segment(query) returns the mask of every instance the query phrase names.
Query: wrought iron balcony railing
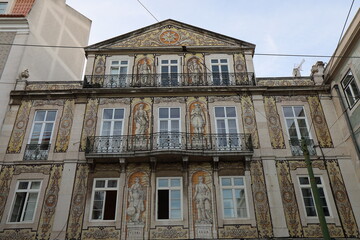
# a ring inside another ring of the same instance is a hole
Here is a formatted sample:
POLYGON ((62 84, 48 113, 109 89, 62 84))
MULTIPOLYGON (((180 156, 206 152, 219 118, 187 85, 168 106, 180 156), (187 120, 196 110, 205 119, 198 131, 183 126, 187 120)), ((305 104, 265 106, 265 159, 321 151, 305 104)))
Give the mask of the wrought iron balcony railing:
POLYGON ((249 86, 255 85, 254 73, 245 72, 243 73, 207 73, 191 74, 187 73, 169 74, 130 74, 108 75, 85 75, 84 82, 84 88, 121 88, 144 87, 153 87, 196 86, 249 86))
POLYGON ((298 139, 291 139, 289 140, 291 151, 293 156, 302 156, 303 154, 301 143, 301 141, 305 141, 306 143, 307 148, 309 153, 309 155, 316 155, 316 151, 314 147, 314 141, 311 139, 306 139, 302 140, 298 139))
POLYGON ((48 159, 48 155, 50 148, 50 144, 27 144, 25 149, 24 160, 46 160, 48 159))
POLYGON ((167 133, 156 133, 149 135, 131 135, 109 136, 99 136, 89 137, 87 141, 87 146, 86 153, 89 154, 97 153, 106 154, 117 154, 140 151, 156 151, 171 150, 198 151, 252 151, 251 134, 194 134, 174 132, 167 133))

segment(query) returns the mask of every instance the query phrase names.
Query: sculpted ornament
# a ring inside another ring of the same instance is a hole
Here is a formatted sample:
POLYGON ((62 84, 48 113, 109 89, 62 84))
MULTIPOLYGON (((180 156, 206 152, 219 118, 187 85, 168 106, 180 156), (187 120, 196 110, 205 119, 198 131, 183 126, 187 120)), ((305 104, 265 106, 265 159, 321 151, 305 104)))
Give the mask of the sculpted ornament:
POLYGON ((134 117, 135 119, 136 127, 135 134, 140 134, 142 135, 146 134, 146 131, 148 127, 149 121, 147 113, 144 109, 144 104, 140 104, 138 109, 135 113, 134 117))
POLYGON ((196 204, 197 214, 197 218, 196 222, 199 223, 205 223, 209 224, 212 223, 211 199, 211 192, 209 187, 204 183, 204 179, 203 176, 199 176, 198 179, 198 183, 195 187, 195 194, 194 199, 196 204))
POLYGON ((129 193, 128 202, 129 202, 129 206, 127 209, 127 213, 130 217, 130 222, 137 223, 141 223, 142 219, 140 218, 141 214, 145 209, 144 203, 145 197, 145 193, 143 187, 140 183, 140 181, 139 177, 135 177, 135 183, 128 189, 129 193))
POLYGON ((197 134, 202 134, 204 130, 205 122, 205 116, 201 107, 200 104, 196 103, 194 108, 191 112, 191 124, 194 130, 194 133, 197 134))

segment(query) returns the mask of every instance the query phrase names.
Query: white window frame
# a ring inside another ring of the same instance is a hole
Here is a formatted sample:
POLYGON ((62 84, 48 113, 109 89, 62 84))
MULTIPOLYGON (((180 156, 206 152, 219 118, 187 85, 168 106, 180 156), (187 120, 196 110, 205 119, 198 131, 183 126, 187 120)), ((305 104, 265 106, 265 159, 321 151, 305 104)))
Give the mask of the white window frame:
MULTIPOLYGON (((307 218, 313 218, 318 219, 318 215, 317 210, 315 204, 313 193, 310 182, 310 177, 306 175, 297 175, 297 179, 300 192, 301 196, 302 207, 304 212, 304 216, 307 218), (316 216, 308 216, 307 213, 303 195, 302 191, 303 187, 305 189, 310 189, 311 193, 312 201, 314 202, 314 206, 313 207, 315 208, 316 216), (304 177, 308 178, 309 184, 301 184, 300 182, 300 178, 302 178, 304 177)), ((330 204, 329 198, 324 183, 323 177, 320 175, 315 175, 315 179, 317 177, 319 177, 321 181, 321 184, 317 184, 317 187, 323 189, 324 194, 327 206, 329 212, 329 216, 324 216, 327 218, 334 218, 330 204)))
MULTIPOLYGON (((219 137, 221 133, 218 132, 218 125, 217 121, 220 120, 224 120, 225 124, 225 128, 226 132, 225 131, 226 137, 227 144, 228 142, 229 144, 230 134, 232 134, 233 133, 229 133, 229 127, 228 120, 235 120, 236 130, 236 137, 238 141, 238 143, 237 147, 240 147, 241 145, 241 138, 239 138, 239 132, 238 115, 237 110, 235 106, 214 106, 213 110, 214 112, 214 117, 216 132, 217 136, 219 137), (235 109, 235 117, 227 117, 226 110, 227 107, 231 107, 235 109), (216 117, 216 108, 222 108, 224 109, 225 117, 216 117)), ((216 146, 220 148, 226 146, 219 146, 219 145, 218 141, 216 144, 217 144, 216 146)), ((236 145, 232 146, 235 147, 235 146, 236 145)))
POLYGON ((111 77, 110 81, 111 85, 123 87, 125 87, 128 83, 129 65, 130 61, 127 59, 113 59, 115 60, 110 60, 110 67, 109 72, 111 77), (121 69, 122 67, 126 67, 126 73, 121 73, 121 69), (113 68, 118 68, 117 73, 113 74, 112 71, 113 68), (121 63, 126 61, 128 63, 124 64, 123 63, 121 63), (115 62, 118 62, 116 65, 115 62))
POLYGON ((209 61, 209 64, 211 72, 211 77, 213 85, 215 85, 214 80, 214 73, 218 73, 219 75, 220 83, 216 85, 222 86, 225 85, 231 85, 232 82, 230 76, 230 61, 229 57, 222 57, 218 56, 220 57, 211 57, 209 61), (224 83, 223 75, 226 74, 227 73, 228 78, 228 82, 229 83, 225 84, 224 83), (222 66, 227 66, 228 70, 227 72, 222 72, 221 67, 222 66), (213 70, 213 66, 218 66, 219 70, 219 72, 214 72, 213 70), (219 62, 217 63, 212 63, 213 60, 217 60, 219 62), (221 63, 221 60, 226 60, 226 63, 221 63))
POLYGON ((34 179, 30 180, 17 180, 16 187, 13 197, 11 206, 10 210, 11 209, 10 213, 8 217, 7 223, 12 224, 24 224, 33 223, 36 215, 37 209, 39 202, 39 198, 41 193, 42 187, 42 180, 34 179), (24 217, 26 206, 28 204, 27 200, 28 202, 29 193, 37 193, 37 197, 36 202, 33 213, 32 219, 31 221, 27 221, 21 220, 22 221, 16 222, 11 222, 11 218, 14 210, 17 193, 21 193, 22 192, 27 192, 26 197, 24 203, 24 204, 20 218, 23 219, 24 217), (18 189, 20 182, 28 182, 28 188, 26 189, 18 189), (37 189, 30 189, 31 185, 34 182, 40 182, 39 188, 37 189))
POLYGON ((246 177, 244 176, 221 176, 219 177, 220 183, 219 182, 220 189, 221 201, 221 205, 223 217, 224 220, 245 220, 250 219, 250 215, 248 198, 246 181, 246 177), (238 189, 243 189, 244 191, 247 217, 238 217, 237 214, 236 200, 235 195, 235 190, 238 189), (237 217, 227 217, 225 216, 224 207, 224 202, 223 189, 228 189, 232 190, 233 204, 233 210, 236 216, 237 217), (234 183, 234 179, 236 178, 242 178, 245 185, 241 186, 235 186, 234 183), (230 178, 231 180, 231 186, 222 186, 222 179, 224 179, 225 178, 230 178))
POLYGON ((283 106, 282 107, 283 115, 287 132, 287 133, 289 140, 291 140, 290 136, 289 127, 287 121, 287 119, 293 119, 295 124, 296 133, 297 133, 298 140, 301 140, 301 134, 297 119, 304 119, 305 121, 309 137, 309 139, 313 139, 310 131, 307 117, 306 113, 305 108, 304 106, 296 105, 285 105, 283 106), (304 117, 299 117, 295 116, 294 107, 303 107, 304 117), (291 107, 294 115, 294 117, 287 117, 286 118, 284 108, 287 107, 291 107))
POLYGON ((352 85, 353 81, 354 82, 358 92, 359 92, 360 95, 359 86, 359 85, 354 75, 351 70, 348 70, 348 71, 344 77, 343 78, 341 82, 342 89, 347 101, 348 105, 350 109, 354 106, 356 105, 360 98, 360 96, 355 96, 354 89, 352 85), (344 83, 346 78, 350 76, 352 76, 352 78, 345 86, 344 83), (347 90, 348 88, 350 91, 351 96, 348 95, 347 90), (350 103, 350 97, 353 101, 353 104, 350 103))
MULTIPOLYGON (((177 134, 179 146, 180 146, 182 141, 181 136, 181 123, 182 125, 181 118, 181 107, 158 107, 158 135, 159 133, 158 141, 159 141, 158 143, 161 149, 160 137, 162 133, 165 134, 167 133, 165 132, 161 132, 161 127, 160 122, 162 121, 166 121, 168 122, 168 129, 167 134, 168 134, 170 138, 172 134, 177 134), (179 124, 179 128, 178 132, 171 131, 169 128, 169 127, 171 128, 171 121, 173 120, 178 120, 179 124), (160 109, 168 109, 169 117, 170 118, 160 118, 160 109), (174 108, 179 109, 179 118, 171 118, 170 113, 171 115, 171 110, 169 109, 176 109, 174 108)), ((175 147, 173 148, 177 148, 179 147, 175 147)))
POLYGON ((113 134, 114 130, 114 126, 115 122, 120 121, 122 122, 121 133, 120 137, 121 136, 124 135, 123 132, 124 128, 125 112, 125 108, 104 108, 102 112, 102 118, 100 130, 100 135, 103 136, 114 136, 113 134), (111 123, 110 128, 110 135, 103 135, 103 128, 104 122, 109 122, 111 123), (104 116, 105 110, 111 110, 113 111, 113 115, 112 119, 104 119, 104 116), (115 110, 119 110, 123 110, 123 118, 121 119, 115 119, 115 110))
POLYGON ((182 221, 183 219, 183 194, 183 178, 181 177, 157 177, 156 180, 156 221, 182 221), (158 216, 158 198, 159 198, 158 194, 158 190, 168 190, 169 198, 169 219, 159 219, 158 216), (180 210, 181 218, 171 218, 171 190, 180 190, 180 210), (163 179, 167 179, 170 184, 172 179, 176 179, 180 181, 180 186, 176 187, 170 187, 172 186, 164 187, 159 187, 159 180, 163 179))
POLYGON ((0 8, 0 9, 0 14, 7 14, 7 10, 9 6, 9 2, 7 1, 0 1, 0 5, 3 5, 4 7, 4 8, 0 8), (1 11, 1 9, 3 9, 3 11, 1 11))
POLYGON ((29 144, 31 144, 33 132, 34 130, 35 124, 40 123, 42 124, 38 142, 37 144, 42 144, 42 140, 43 141, 45 127, 47 123, 52 123, 53 125, 52 127, 50 139, 48 144, 51 144, 54 131, 54 129, 57 117, 57 110, 44 110, 38 109, 40 110, 36 110, 33 118, 33 122, 29 138, 28 143, 29 144), (43 121, 35 121, 37 112, 44 111, 45 111, 45 116, 43 121), (49 111, 53 111, 55 112, 55 116, 54 121, 46 121, 46 118, 49 111))
POLYGON ((117 216, 119 195, 119 179, 117 178, 94 178, 93 181, 92 194, 91 201, 91 205, 89 215, 89 221, 92 222, 113 222, 117 220, 117 216), (107 190, 112 191, 116 191, 116 201, 115 214, 115 218, 112 220, 104 220, 104 215, 106 195, 105 196, 102 208, 102 219, 93 219, 93 210, 95 194, 96 191, 102 191, 106 192, 107 190), (104 180, 105 182, 105 187, 101 188, 96 188, 96 181, 101 181, 104 180), (117 182, 117 186, 112 188, 108 187, 107 186, 108 181, 115 181, 117 182))
POLYGON ((160 56, 162 57, 158 57, 157 62, 158 60, 158 71, 160 75, 159 78, 159 86, 165 87, 178 86, 181 84, 180 81, 179 74, 181 74, 181 66, 182 58, 177 56, 160 56), (162 84, 162 73, 163 75, 162 68, 163 66, 168 66, 169 68, 169 70, 168 74, 170 77, 169 84, 165 85, 162 84), (172 85, 171 70, 171 66, 175 66, 177 67, 177 71, 176 75, 177 83, 176 85, 172 85), (161 62, 165 60, 169 61, 168 62, 168 64, 164 64, 161 62), (178 62, 175 64, 170 62, 173 61, 175 60, 178 62))

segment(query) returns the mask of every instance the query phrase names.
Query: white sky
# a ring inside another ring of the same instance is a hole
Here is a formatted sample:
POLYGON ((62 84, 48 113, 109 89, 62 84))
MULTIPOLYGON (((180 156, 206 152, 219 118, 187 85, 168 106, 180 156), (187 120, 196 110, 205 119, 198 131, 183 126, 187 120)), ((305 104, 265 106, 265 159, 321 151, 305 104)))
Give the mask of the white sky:
MULTIPOLYGON (((250 1, 242 0, 180 0, 176 1, 162 0, 140 0, 144 5, 152 12, 159 21, 165 20, 169 18, 212 31, 248 42, 256 44, 255 53, 307 54, 316 55, 332 55, 336 47, 347 15, 351 4, 352 0, 254 0, 250 1)), ((67 4, 92 20, 92 25, 89 44, 96 43, 156 23, 155 19, 141 6, 137 0, 88 0, 84 1, 76 0, 66 0, 67 4)), ((300 63, 303 57, 282 57, 254 56, 256 77, 291 76, 294 65, 300 63)), ((302 76, 308 76, 312 65, 319 60, 327 62, 329 58, 306 58, 303 67, 302 76)), ((355 1, 347 24, 349 24, 360 6, 360 1, 355 1)))

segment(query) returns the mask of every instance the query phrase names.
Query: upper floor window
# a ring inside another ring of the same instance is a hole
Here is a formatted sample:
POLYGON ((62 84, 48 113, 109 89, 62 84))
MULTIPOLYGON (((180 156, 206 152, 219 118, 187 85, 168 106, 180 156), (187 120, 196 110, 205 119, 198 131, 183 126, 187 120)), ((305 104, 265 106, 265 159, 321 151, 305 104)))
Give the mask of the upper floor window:
POLYGON ((230 82, 229 75, 229 66, 228 59, 211 59, 210 64, 211 62, 211 67, 213 84, 216 85, 229 85, 229 80, 230 82))
POLYGON ((115 220, 117 202, 118 184, 117 179, 95 179, 94 181, 92 199, 92 209, 91 220, 115 220))
POLYGON ((217 138, 218 147, 224 147, 239 146, 239 142, 240 140, 238 134, 236 110, 235 107, 215 107, 215 115, 217 138))
MULTIPOLYGON (((299 176, 298 178, 304 205, 305 208, 306 216, 311 217, 315 217, 317 216, 317 212, 314 201, 313 195, 310 184, 310 180, 308 176, 299 176)), ((328 201, 327 201, 325 192, 322 178, 319 176, 315 176, 315 180, 319 192, 321 205, 325 216, 331 216, 330 211, 328 205, 328 201)))
POLYGON ((245 182, 244 177, 220 177, 221 189, 222 203, 224 218, 248 218, 248 211, 246 195, 245 182))
POLYGON ((310 139, 310 136, 307 121, 305 114, 304 107, 302 106, 285 106, 287 107, 283 107, 283 110, 286 123, 290 140, 295 140, 302 139, 300 138, 310 139))
POLYGON ((38 144, 47 145, 51 143, 51 139, 57 112, 54 110, 39 110, 34 113, 36 114, 35 115, 33 125, 31 135, 29 143, 32 144, 38 144))
POLYGON ((0 2, 0 14, 5 14, 8 3, 6 2, 0 2))
POLYGON ((159 144, 161 148, 176 148, 180 146, 180 108, 159 108, 159 129, 160 133, 159 140, 159 144))
POLYGON ((127 60, 118 60, 114 61, 111 61, 110 71, 112 84, 116 86, 122 86, 120 87, 126 86, 127 80, 128 69, 129 61, 127 60))
POLYGON ((17 182, 14 199, 13 201, 11 214, 10 215, 9 222, 32 222, 34 217, 35 212, 37 207, 38 199, 39 194, 41 185, 41 181, 37 180, 31 181, 26 181, 22 180, 17 182))
POLYGON ((179 65, 179 60, 177 59, 160 59, 160 64, 161 82, 161 86, 176 86, 178 85, 179 65))
POLYGON ((103 110, 103 114, 101 132, 101 136, 117 136, 122 135, 123 124, 124 114, 124 109, 117 109, 113 108, 115 109, 105 109, 103 110))
POLYGON ((355 79, 354 76, 351 71, 348 71, 347 75, 343 78, 341 85, 342 83, 343 90, 346 96, 346 98, 350 108, 355 105, 355 104, 360 98, 360 93, 355 79))
POLYGON ((182 219, 182 177, 176 177, 168 178, 162 177, 157 179, 157 219, 161 220, 172 219, 178 220, 182 219))

